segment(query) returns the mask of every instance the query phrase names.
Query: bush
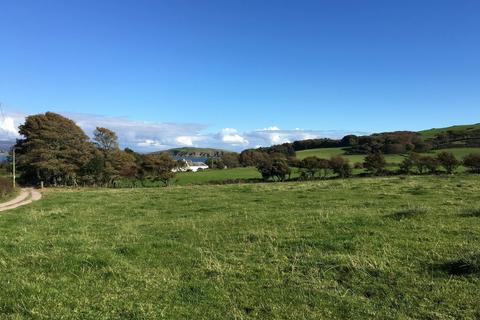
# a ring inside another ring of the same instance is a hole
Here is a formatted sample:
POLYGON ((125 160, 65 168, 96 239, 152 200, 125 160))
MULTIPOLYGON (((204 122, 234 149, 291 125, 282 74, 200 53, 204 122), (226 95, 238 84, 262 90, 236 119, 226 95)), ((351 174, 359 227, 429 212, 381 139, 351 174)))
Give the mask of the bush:
POLYGON ((458 167, 460 165, 460 161, 458 161, 454 155, 450 152, 443 151, 445 152, 442 152, 437 155, 437 159, 439 163, 445 170, 448 174, 452 174, 458 167))
POLYGON ((363 168, 363 163, 359 162, 355 162, 353 167, 355 168, 353 169, 363 169, 364 167, 363 168))
POLYGON ((475 153, 477 154, 470 154, 464 157, 463 161, 463 165, 471 172, 478 173, 480 173, 480 153, 475 153))
MULTIPOLYGON (((436 172, 439 165, 439 161, 435 157, 419 155, 415 153, 412 153, 409 157, 412 166, 415 166, 419 174, 430 173, 434 173, 436 172)), ((403 165, 406 167, 408 163, 405 159, 403 165)))
POLYGON ((410 155, 403 160, 400 165, 400 172, 406 174, 410 174, 412 169, 414 165, 414 162, 412 158, 412 155, 410 155))
POLYGON ((364 160, 363 167, 369 172, 374 175, 378 175, 382 173, 385 169, 386 163, 384 156, 379 152, 375 152, 377 153, 372 153, 367 155, 364 160))
POLYGON ((287 161, 283 159, 274 159, 268 158, 263 161, 256 166, 257 170, 261 173, 262 177, 265 181, 271 178, 277 178, 278 181, 284 181, 291 173, 290 167, 288 165, 287 161))
POLYGON ((311 156, 313 157, 308 157, 304 159, 300 162, 300 167, 302 170, 302 176, 308 179, 310 179, 314 178, 319 171, 324 178, 328 175, 328 171, 330 168, 329 161, 325 159, 322 159, 315 156, 311 156))
POLYGON ((14 191, 12 183, 12 181, 6 178, 0 177, 0 196, 2 196, 2 197, 14 191))
POLYGON ((343 178, 350 177, 352 174, 352 168, 348 160, 341 156, 334 156, 336 157, 332 157, 329 161, 329 165, 330 167, 337 176, 343 178))

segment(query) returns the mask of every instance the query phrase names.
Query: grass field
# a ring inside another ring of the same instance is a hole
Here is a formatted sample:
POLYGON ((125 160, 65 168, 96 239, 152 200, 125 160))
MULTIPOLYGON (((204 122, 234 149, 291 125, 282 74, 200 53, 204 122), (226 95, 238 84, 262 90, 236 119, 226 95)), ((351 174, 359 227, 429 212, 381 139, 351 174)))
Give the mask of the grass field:
MULTIPOLYGON (((318 149, 314 149, 299 151, 296 154, 299 159, 303 159, 309 156, 315 156, 328 159, 333 156, 341 155, 349 159, 352 163, 359 162, 363 162, 365 155, 345 155, 345 152, 343 148, 320 148, 318 149)), ((430 153, 425 154, 434 154, 439 152, 444 151, 452 152, 457 158, 461 159, 466 155, 470 153, 480 153, 480 148, 453 148, 449 149, 435 150, 430 153)), ((385 158, 388 163, 400 163, 405 157, 401 155, 385 155, 385 158)))
POLYGON ((429 139, 433 138, 440 133, 450 131, 464 131, 468 132, 470 130, 475 130, 480 129, 480 123, 476 124, 468 125, 459 125, 443 128, 434 128, 426 130, 420 131, 419 132, 425 139, 429 139))
POLYGON ((222 170, 207 170, 196 172, 182 172, 178 173, 173 184, 177 185, 202 184, 211 182, 216 181, 233 180, 246 179, 260 179, 261 175, 256 168, 252 167, 243 167, 239 168, 235 168, 222 170))
POLYGON ((54 318, 77 319, 337 319, 474 319, 480 316, 480 177, 476 175, 371 178, 297 183, 279 183, 139 189, 107 189, 49 190, 42 200, 0 215, 0 319, 41 319, 54 318))
MULTIPOLYGON (((259 179, 262 177, 254 167, 247 167, 245 168, 236 168, 224 170, 207 170, 199 172, 186 172, 178 173, 176 178, 174 179, 173 184, 178 185, 186 185, 205 184, 230 180, 246 180, 259 179)), ((297 152, 297 157, 301 159, 310 156, 316 156, 327 159, 336 155, 341 155, 349 159, 352 164, 358 162, 363 162, 365 155, 344 155, 344 150, 341 148, 323 148, 301 151, 297 152)), ((451 152, 460 159, 464 157, 467 154, 475 152, 480 152, 480 148, 451 148, 453 149, 444 149, 451 152)), ((403 155, 385 155, 387 162, 394 165, 389 167, 390 170, 395 169, 395 165, 403 161, 404 157, 403 155)), ((429 154, 431 155, 445 150, 436 150, 429 154)), ((360 169, 355 171, 356 174, 364 172, 360 169)), ((298 176, 295 170, 292 176, 294 178, 298 176)), ((462 167, 458 171, 463 172, 462 167)))

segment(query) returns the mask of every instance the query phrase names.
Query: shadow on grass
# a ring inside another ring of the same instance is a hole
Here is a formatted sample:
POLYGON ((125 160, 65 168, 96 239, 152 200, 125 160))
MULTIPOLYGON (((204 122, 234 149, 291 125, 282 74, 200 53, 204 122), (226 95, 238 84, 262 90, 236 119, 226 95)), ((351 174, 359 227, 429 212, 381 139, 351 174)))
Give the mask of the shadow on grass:
POLYGON ((471 209, 467 210, 460 215, 463 217, 475 217, 480 218, 480 208, 476 208, 478 209, 471 209))
POLYGON ((461 256, 457 259, 433 265, 433 269, 445 273, 449 275, 458 276, 464 276, 472 274, 480 274, 480 253, 475 253, 473 254, 469 254, 461 256))
POLYGON ((396 212, 388 216, 391 218, 398 221, 406 219, 410 219, 418 217, 423 215, 427 213, 427 209, 420 207, 407 207, 406 209, 396 212))
POLYGON ((428 190, 421 186, 416 186, 407 191, 409 193, 412 195, 425 195, 429 193, 428 190))

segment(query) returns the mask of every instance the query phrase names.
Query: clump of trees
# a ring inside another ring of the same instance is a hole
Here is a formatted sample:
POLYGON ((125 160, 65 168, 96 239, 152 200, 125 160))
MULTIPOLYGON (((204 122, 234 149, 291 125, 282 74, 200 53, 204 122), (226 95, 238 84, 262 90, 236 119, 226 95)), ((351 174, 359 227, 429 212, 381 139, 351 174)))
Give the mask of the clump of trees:
POLYGON ((400 166, 402 172, 407 174, 412 173, 413 170, 416 170, 416 173, 420 174, 431 173, 436 173, 438 168, 440 164, 437 158, 432 156, 424 155, 420 155, 416 153, 411 153, 408 157, 403 160, 400 166))
POLYGON ((261 152, 272 153, 278 152, 288 157, 294 155, 296 151, 319 148, 343 147, 347 154, 368 154, 380 152, 384 154, 403 154, 409 152, 425 152, 430 150, 436 146, 432 141, 424 141, 422 135, 416 132, 406 131, 397 131, 395 132, 390 132, 374 134, 366 136, 347 135, 340 139, 331 139, 327 138, 317 139, 310 139, 298 141, 291 143, 286 143, 265 148, 254 149, 261 152))
POLYGON ((445 151, 442 151, 435 156, 425 155, 420 155, 416 153, 412 153, 402 161, 400 165, 400 169, 402 173, 406 173, 408 174, 414 171, 419 174, 433 173, 437 173, 440 166, 447 174, 453 174, 458 168, 462 163, 462 162, 457 159, 453 153, 445 151))
POLYGON ((475 126, 462 129, 442 131, 432 138, 426 139, 419 132, 405 131, 386 132, 363 136, 349 135, 345 136, 341 139, 332 139, 326 138, 302 140, 283 144, 243 151, 240 157, 240 163, 245 166, 253 165, 247 161, 253 155, 251 151, 257 151, 270 154, 273 153, 281 153, 288 157, 293 157, 296 151, 320 148, 328 148, 339 147, 344 149, 347 154, 371 154, 380 152, 383 154, 393 154, 422 153, 437 149, 451 147, 480 147, 480 128, 475 126))
POLYGON ((272 179, 278 181, 282 181, 286 180, 287 176, 291 176, 291 170, 286 160, 278 158, 273 158, 269 157, 264 159, 257 164, 256 168, 261 174, 263 179, 266 180, 272 179))
MULTIPOLYGON (((237 153, 231 152, 226 152, 221 155, 216 157, 211 157, 207 159, 206 164, 212 169, 219 169, 234 168, 242 166, 240 159, 240 157, 237 153)), ((255 164, 250 164, 251 167, 255 164)))
POLYGON ((53 112, 28 116, 24 124, 19 127, 19 131, 23 138, 18 140, 15 146, 17 157, 17 167, 21 173, 21 179, 24 183, 36 185, 42 182, 47 186, 57 186, 61 185, 70 186, 86 185, 99 186, 116 186, 120 180, 139 181, 150 180, 159 181, 166 186, 175 174, 172 170, 177 164, 171 157, 165 154, 153 155, 141 155, 129 149, 121 150, 118 144, 118 137, 114 132, 106 128, 99 127, 94 130, 92 140, 71 120, 53 112))
POLYGON ((472 127, 458 128, 455 130, 450 130, 442 131, 435 135, 436 136, 429 141, 434 145, 435 148, 444 148, 467 147, 480 147, 480 128, 477 126, 470 126, 472 127))
POLYGON ((385 172, 385 168, 387 164, 385 158, 381 152, 377 151, 369 154, 365 157, 362 168, 363 167, 368 173, 375 175, 379 175, 384 173, 385 172))
POLYGON ((444 168, 445 171, 449 174, 451 174, 455 172, 460 165, 461 163, 451 152, 441 151, 437 156, 437 160, 439 165, 444 168))
POLYGON ((330 164, 328 160, 319 158, 315 156, 305 158, 298 163, 299 169, 300 167, 301 177, 305 179, 313 179, 318 174, 321 178, 325 178, 328 174, 330 170, 330 164))
POLYGON ((470 172, 475 173, 480 173, 480 153, 475 153, 477 154, 472 154, 466 155, 463 159, 463 164, 470 172))
POLYGON ((341 156, 330 157, 329 164, 330 168, 338 177, 342 178, 346 178, 351 176, 352 174, 352 167, 349 162, 349 160, 341 156))

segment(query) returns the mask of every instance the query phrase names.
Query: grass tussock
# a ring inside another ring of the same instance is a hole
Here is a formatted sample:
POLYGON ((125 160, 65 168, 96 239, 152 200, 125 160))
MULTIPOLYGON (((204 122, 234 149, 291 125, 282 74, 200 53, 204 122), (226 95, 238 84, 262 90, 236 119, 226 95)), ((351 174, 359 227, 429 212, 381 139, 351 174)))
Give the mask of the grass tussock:
POLYGON ((462 216, 467 217, 473 217, 480 218, 480 208, 475 208, 471 209, 468 209, 463 211, 462 216))
POLYGON ((458 276, 462 276, 474 274, 480 274, 480 252, 475 253, 471 253, 465 254, 456 259, 437 265, 438 269, 450 275, 458 276))
POLYGON ((410 204, 403 209, 394 213, 390 216, 393 219, 398 221, 406 219, 410 219, 417 218, 423 216, 428 213, 428 208, 424 206, 412 205, 410 204))

